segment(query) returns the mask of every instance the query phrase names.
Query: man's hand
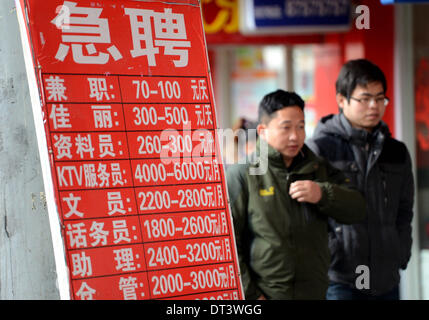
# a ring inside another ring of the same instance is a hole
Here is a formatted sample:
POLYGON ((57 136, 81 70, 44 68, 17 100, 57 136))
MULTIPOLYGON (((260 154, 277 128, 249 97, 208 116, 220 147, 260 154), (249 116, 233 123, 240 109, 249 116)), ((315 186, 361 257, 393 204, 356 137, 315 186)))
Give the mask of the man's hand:
POLYGON ((318 203, 321 199, 322 195, 322 191, 319 185, 313 181, 309 180, 304 180, 300 181, 293 182, 290 186, 289 193, 291 197, 299 202, 308 202, 314 204, 318 203))
POLYGON ((257 301, 258 300, 267 300, 265 296, 262 294, 258 297, 257 301))

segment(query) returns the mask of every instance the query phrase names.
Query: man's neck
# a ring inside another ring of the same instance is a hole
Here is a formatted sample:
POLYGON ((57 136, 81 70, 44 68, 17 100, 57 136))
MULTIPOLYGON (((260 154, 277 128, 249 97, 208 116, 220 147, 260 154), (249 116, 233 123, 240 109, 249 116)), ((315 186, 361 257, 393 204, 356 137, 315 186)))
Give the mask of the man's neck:
POLYGON ((283 159, 287 169, 288 168, 291 166, 291 165, 293 161, 293 158, 287 158, 283 156, 283 159))
POLYGON ((287 169, 290 170, 294 168, 297 163, 301 162, 305 156, 304 155, 303 149, 301 147, 301 149, 295 157, 291 158, 283 156, 283 160, 287 169))
POLYGON ((352 123, 351 122, 352 127, 359 130, 368 131, 366 132, 371 133, 373 132, 375 127, 363 127, 355 125, 352 123))

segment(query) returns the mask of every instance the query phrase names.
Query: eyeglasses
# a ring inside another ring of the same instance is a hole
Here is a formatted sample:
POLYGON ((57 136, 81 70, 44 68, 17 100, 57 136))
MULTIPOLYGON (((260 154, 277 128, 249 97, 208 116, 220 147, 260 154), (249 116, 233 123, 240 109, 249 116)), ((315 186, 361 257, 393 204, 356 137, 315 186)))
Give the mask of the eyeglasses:
POLYGON ((376 104, 376 105, 380 105, 387 106, 389 103, 389 98, 385 97, 376 97, 378 98, 370 97, 372 98, 366 97, 358 99, 353 97, 350 97, 350 99, 357 101, 363 105, 365 106, 369 106, 373 100, 376 104))

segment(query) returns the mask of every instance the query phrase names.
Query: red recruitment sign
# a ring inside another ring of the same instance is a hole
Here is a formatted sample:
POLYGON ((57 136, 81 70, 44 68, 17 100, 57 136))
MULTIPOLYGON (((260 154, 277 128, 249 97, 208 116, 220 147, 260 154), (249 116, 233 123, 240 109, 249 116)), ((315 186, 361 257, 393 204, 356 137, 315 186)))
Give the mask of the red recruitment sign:
POLYGON ((61 297, 75 299, 243 299, 231 216, 227 198, 225 176, 215 132, 217 126, 211 80, 209 74, 199 3, 193 0, 166 2, 161 1, 107 0, 95 3, 89 0, 51 0, 42 2, 34 0, 16 0, 22 34, 24 50, 47 195, 61 297))

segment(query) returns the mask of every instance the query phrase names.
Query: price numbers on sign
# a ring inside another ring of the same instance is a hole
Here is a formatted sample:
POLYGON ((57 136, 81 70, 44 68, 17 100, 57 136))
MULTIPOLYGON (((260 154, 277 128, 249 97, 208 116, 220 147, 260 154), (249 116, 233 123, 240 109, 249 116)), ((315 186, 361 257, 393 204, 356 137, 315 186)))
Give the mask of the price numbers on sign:
POLYGON ((191 242, 187 240, 177 241, 170 243, 165 243, 149 245, 145 246, 146 250, 146 256, 148 260, 148 269, 155 269, 190 266, 197 264, 201 264, 225 262, 232 260, 232 250, 229 237, 222 237, 224 238, 204 239, 196 239, 191 242))
POLYGON ((179 240, 200 237, 218 236, 228 234, 228 226, 227 217, 225 211, 214 211, 212 212, 201 211, 197 212, 194 212, 178 214, 164 214, 160 216, 156 215, 145 215, 141 220, 143 228, 143 237, 146 242, 170 240, 175 239, 179 240))
POLYGON ((187 124, 189 120, 189 116, 187 108, 183 106, 165 106, 163 110, 159 110, 154 106, 134 106, 132 110, 134 114, 134 121, 133 121, 136 126, 146 126, 150 125, 157 126, 163 123, 170 126, 175 125, 187 124))
POLYGON ((169 104, 124 104, 124 114, 126 121, 128 130, 137 130, 151 131, 163 129, 171 130, 214 129, 214 124, 213 119, 212 108, 210 104, 195 104, 191 103, 185 104, 178 104, 173 103, 169 104))
POLYGON ((157 131, 157 132, 150 131, 146 132, 128 132, 128 139, 130 143, 130 154, 131 158, 158 158, 167 160, 169 158, 189 157, 196 158, 206 156, 215 156, 215 143, 212 131, 205 130, 187 131, 179 132, 175 130, 165 130, 161 132, 157 131))
POLYGON ((172 295, 181 295, 193 293, 196 291, 209 291, 233 289, 236 287, 238 279, 237 279, 233 264, 217 264, 215 265, 208 265, 203 268, 193 267, 174 269, 164 271, 152 272, 151 278, 149 279, 152 290, 151 294, 155 298, 160 298, 172 295))
POLYGON ((155 185, 153 184, 163 185, 184 184, 193 183, 216 182, 221 180, 219 165, 216 158, 198 158, 198 160, 194 160, 181 158, 182 159, 154 160, 135 160, 131 161, 133 169, 135 185, 140 186, 155 185), (170 162, 167 164, 164 162, 170 162))
POLYGON ((157 97, 159 94, 159 98, 163 100, 166 99, 181 99, 181 91, 180 86, 178 81, 171 81, 167 80, 165 81, 158 81, 155 89, 151 90, 151 89, 147 80, 132 80, 132 84, 136 86, 136 102, 142 98, 146 100, 154 96, 157 97))
POLYGON ((196 185, 176 186, 161 187, 141 188, 136 189, 138 200, 138 208, 140 213, 173 212, 198 210, 202 207, 208 209, 221 209, 225 205, 223 192, 221 184, 201 184, 196 185))
POLYGON ((119 80, 122 92, 123 92, 123 101, 126 103, 149 103, 153 102, 162 103, 210 103, 209 90, 206 78, 197 78, 161 77, 142 77, 121 77, 119 80))
POLYGON ((187 299, 202 300, 239 300, 239 294, 237 290, 230 290, 226 291, 218 291, 213 293, 213 292, 198 294, 191 295, 187 296, 187 299))

